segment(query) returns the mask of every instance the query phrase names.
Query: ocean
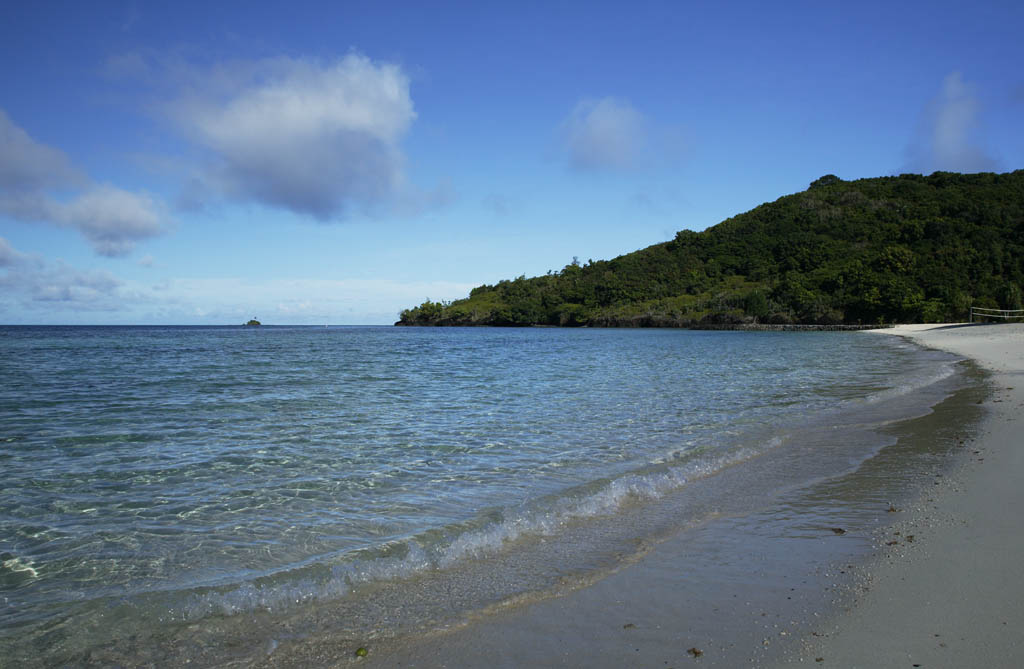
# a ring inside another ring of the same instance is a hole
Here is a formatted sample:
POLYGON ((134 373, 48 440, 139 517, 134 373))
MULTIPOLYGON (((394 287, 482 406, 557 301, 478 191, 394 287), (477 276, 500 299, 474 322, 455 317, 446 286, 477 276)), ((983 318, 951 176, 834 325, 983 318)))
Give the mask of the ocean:
POLYGON ((642 543, 719 515, 749 513, 785 491, 851 472, 894 440, 879 426, 924 413, 964 384, 958 358, 887 337, 851 332, 706 332, 671 330, 336 327, 0 327, 0 657, 16 666, 252 663, 272 656, 279 644, 318 636, 349 640, 397 637, 451 625, 496 604, 584 585, 621 566, 642 543))

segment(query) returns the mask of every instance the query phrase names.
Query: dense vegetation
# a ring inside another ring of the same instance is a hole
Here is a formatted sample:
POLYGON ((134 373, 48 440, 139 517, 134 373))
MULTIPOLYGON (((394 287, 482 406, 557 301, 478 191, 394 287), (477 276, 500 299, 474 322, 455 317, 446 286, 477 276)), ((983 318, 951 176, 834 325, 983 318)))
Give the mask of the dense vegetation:
POLYGON ((847 181, 829 174, 813 182, 807 190, 765 204, 700 232, 680 230, 675 239, 606 261, 572 262, 560 271, 529 279, 524 276, 474 288, 467 298, 448 303, 429 301, 401 313, 400 325, 698 326, 717 324, 770 323, 838 324, 957 321, 966 319, 970 306, 1020 309, 1024 270, 1024 169, 1009 173, 907 175, 847 181))

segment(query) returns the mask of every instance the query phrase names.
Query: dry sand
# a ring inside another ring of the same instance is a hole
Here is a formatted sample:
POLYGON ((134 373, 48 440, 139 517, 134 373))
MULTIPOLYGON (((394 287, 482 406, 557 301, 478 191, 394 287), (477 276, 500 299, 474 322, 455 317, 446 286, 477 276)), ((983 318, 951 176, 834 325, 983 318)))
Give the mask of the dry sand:
POLYGON ((899 523, 903 536, 914 533, 916 541, 884 556, 868 580, 867 590, 848 611, 839 615, 823 637, 811 637, 800 655, 789 660, 814 666, 851 667, 1024 667, 1024 428, 1024 324, 960 325, 934 326, 910 325, 876 332, 908 337, 927 347, 949 351, 972 359, 992 373, 988 414, 954 485, 947 485, 899 523))

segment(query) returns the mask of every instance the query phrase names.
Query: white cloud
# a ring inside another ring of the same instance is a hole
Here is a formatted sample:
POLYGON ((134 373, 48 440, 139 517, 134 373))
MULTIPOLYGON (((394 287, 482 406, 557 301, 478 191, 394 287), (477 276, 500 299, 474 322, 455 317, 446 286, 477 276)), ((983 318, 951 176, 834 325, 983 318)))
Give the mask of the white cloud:
POLYGON ((941 93, 928 106, 916 140, 908 149, 909 160, 908 171, 930 173, 937 170, 959 172, 972 172, 993 171, 998 169, 998 161, 989 156, 980 145, 978 135, 981 129, 981 106, 976 94, 974 86, 964 81, 960 72, 954 71, 943 80, 941 93))
POLYGON ((155 282, 128 281, 102 269, 80 269, 59 261, 49 263, 16 250, 5 238, 0 238, 0 323, 142 323, 165 324, 240 324, 255 316, 267 324, 389 324, 397 320, 399 312, 426 299, 449 300, 466 296, 474 284, 442 281, 404 282, 386 279, 251 279, 235 277, 213 278, 162 278, 155 282))
POLYGON ((0 267, 6 267, 6 272, 0 275, 0 315, 9 309, 20 314, 36 312, 48 316, 59 310, 75 312, 116 311, 122 308, 125 297, 121 290, 124 284, 121 280, 105 270, 80 270, 59 261, 51 266, 31 257, 16 250, 4 239, 0 237, 0 267))
POLYGON ((117 310, 120 306, 116 293, 123 283, 106 270, 95 270, 85 271, 76 269, 60 263, 57 267, 33 273, 31 277, 32 281, 28 286, 31 299, 38 302, 57 302, 73 304, 77 310, 117 310))
POLYGON ((121 256, 131 251, 137 242, 161 234, 168 223, 161 204, 145 193, 133 193, 106 185, 93 189, 67 204, 59 206, 56 212, 56 219, 79 229, 93 245, 97 252, 106 256, 121 256))
POLYGON ((585 100, 578 103, 563 124, 562 129, 570 166, 580 170, 603 169, 629 169, 640 166, 649 148, 649 127, 645 117, 626 101, 608 97, 598 100, 585 100))
POLYGON ((43 222, 79 230, 101 256, 120 256, 129 253, 138 241, 161 234, 170 223, 160 202, 147 194, 130 192, 110 185, 93 183, 73 167, 65 154, 35 141, 0 109, 0 213, 22 221, 43 222), (62 193, 69 191, 74 193, 70 198, 60 199, 54 191, 62 193))
POLYGON ((225 197, 259 202, 327 220, 341 218, 354 207, 367 211, 407 200, 411 191, 404 179, 404 157, 399 145, 416 116, 409 91, 409 79, 397 65, 378 63, 354 53, 332 63, 289 58, 225 65, 203 72, 192 71, 189 89, 168 106, 169 115, 192 141, 208 150, 212 162, 203 175, 204 186, 225 197))

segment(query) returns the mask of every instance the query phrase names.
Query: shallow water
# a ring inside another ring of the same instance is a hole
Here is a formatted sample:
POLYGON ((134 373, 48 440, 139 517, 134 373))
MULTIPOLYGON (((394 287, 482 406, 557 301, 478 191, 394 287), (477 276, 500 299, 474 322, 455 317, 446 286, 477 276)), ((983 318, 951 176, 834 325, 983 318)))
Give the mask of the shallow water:
POLYGON ((211 644, 240 620, 269 635, 308 633, 312 612, 334 606, 346 619, 323 629, 386 631, 439 621, 568 579, 584 580, 621 560, 626 545, 764 496, 854 467, 887 442, 884 436, 861 428, 919 412, 957 385, 956 357, 857 333, 761 333, 646 330, 311 328, 0 328, 0 554, 0 647, 28 662, 89 662, 91 650, 136 639, 124 663, 142 663, 155 645, 180 642, 180 630, 201 622, 211 644), (614 519, 661 504, 672 506, 624 529, 614 519), (700 480, 707 492, 681 510, 672 500, 700 480), (751 461, 744 475, 718 486, 716 473, 751 461), (367 588, 377 588, 379 604, 367 603, 367 588), (403 583, 398 601, 386 589, 403 583), (456 594, 442 602, 433 588, 456 594))

